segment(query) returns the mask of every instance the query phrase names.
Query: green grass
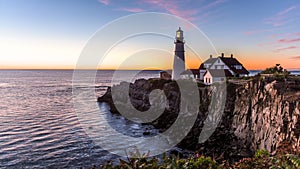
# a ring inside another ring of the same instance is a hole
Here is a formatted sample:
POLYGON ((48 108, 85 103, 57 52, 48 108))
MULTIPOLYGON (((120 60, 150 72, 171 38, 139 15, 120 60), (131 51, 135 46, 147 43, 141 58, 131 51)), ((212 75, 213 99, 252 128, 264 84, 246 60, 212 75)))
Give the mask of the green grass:
MULTIPOLYGON (((285 169, 300 169, 300 159, 298 155, 292 154, 282 154, 271 156, 267 151, 263 150, 258 150, 252 158, 245 158, 239 161, 234 163, 230 163, 226 161, 218 162, 211 158, 199 155, 198 154, 192 157, 184 159, 174 156, 168 157, 164 154, 163 160, 159 161, 156 157, 149 158, 149 154, 145 154, 141 155, 137 149, 135 153, 131 153, 127 161, 120 160, 119 164, 114 165, 110 162, 108 162, 104 165, 98 167, 98 168, 103 169, 165 169, 225 169, 285 169)), ((97 167, 95 166, 91 169, 96 169, 97 167)))

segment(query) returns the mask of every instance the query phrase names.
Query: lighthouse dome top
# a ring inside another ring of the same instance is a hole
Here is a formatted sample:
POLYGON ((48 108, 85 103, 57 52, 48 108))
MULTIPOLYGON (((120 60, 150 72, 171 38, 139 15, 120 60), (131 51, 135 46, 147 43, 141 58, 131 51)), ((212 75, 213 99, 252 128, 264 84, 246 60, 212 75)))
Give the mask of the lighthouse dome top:
POLYGON ((183 30, 182 32, 181 27, 179 27, 179 28, 176 32, 176 40, 179 41, 183 42, 183 30))

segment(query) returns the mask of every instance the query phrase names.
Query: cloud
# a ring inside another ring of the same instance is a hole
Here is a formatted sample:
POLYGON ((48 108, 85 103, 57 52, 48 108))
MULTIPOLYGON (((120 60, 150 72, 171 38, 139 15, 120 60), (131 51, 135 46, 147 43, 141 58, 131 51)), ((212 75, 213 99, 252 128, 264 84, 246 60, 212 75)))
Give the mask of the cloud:
POLYGON ((183 8, 185 4, 178 0, 167 1, 165 0, 140 0, 144 3, 146 3, 154 6, 166 11, 171 14, 181 17, 190 21, 192 21, 198 19, 202 19, 208 16, 211 16, 211 10, 208 11, 208 9, 215 7, 229 0, 216 0, 201 7, 196 9, 195 7, 194 9, 188 8, 189 9, 183 8), (197 15, 200 13, 202 13, 201 15, 197 15))
POLYGON ((280 48, 275 50, 274 52, 279 52, 287 50, 296 49, 299 47, 295 46, 288 46, 290 47, 280 48))
POLYGON ((242 33, 245 35, 251 35, 258 34, 266 32, 271 32, 275 30, 273 29, 263 29, 261 30, 256 30, 246 31, 242 33))
POLYGON ((289 43, 300 42, 300 38, 296 38, 294 39, 279 39, 278 42, 281 43, 289 43))
MULTIPOLYGON (((134 13, 141 12, 145 11, 145 7, 144 9, 143 6, 147 5, 147 11, 156 11, 154 10, 163 11, 181 17, 190 21, 192 21, 197 19, 206 20, 210 20, 208 19, 214 16, 213 14, 212 16, 212 11, 214 11, 217 6, 229 0, 214 0, 209 3, 205 3, 205 1, 197 1, 198 5, 193 5, 197 7, 192 9, 191 9, 190 5, 186 4, 189 3, 181 0, 134 0, 136 1, 132 1, 129 3, 120 3, 121 6, 118 6, 117 10, 122 11, 132 12, 134 13), (213 8, 214 10, 211 9, 213 8)), ((111 0, 97 0, 100 2, 105 5, 109 5, 111 4, 111 0)))
POLYGON ((146 11, 144 9, 140 8, 121 8, 120 10, 134 13, 142 12, 146 11))
POLYGON ((105 5, 109 5, 110 4, 110 0, 98 0, 99 2, 105 5))
POLYGON ((292 21, 293 19, 293 17, 289 14, 298 7, 294 6, 292 6, 284 10, 277 13, 276 15, 265 20, 264 21, 265 24, 268 24, 273 26, 276 27, 284 25, 292 21))
POLYGON ((289 50, 298 49, 299 49, 298 45, 296 44, 300 42, 300 38, 294 36, 299 36, 300 34, 300 32, 294 32, 294 33, 276 34, 270 35, 270 40, 272 41, 258 44, 258 46, 263 47, 272 48, 273 52, 277 52, 276 53, 280 52, 284 52, 289 50))
POLYGON ((291 11, 297 8, 295 7, 297 6, 292 6, 278 13, 277 16, 283 16, 287 14, 291 11))
POLYGON ((300 32, 295 32, 293 33, 289 33, 284 36, 290 37, 299 36, 300 36, 300 32))
POLYGON ((273 34, 269 36, 272 38, 279 37, 283 37, 290 38, 291 37, 300 36, 300 32, 293 32, 295 33, 291 33, 277 34, 273 34))
POLYGON ((145 3, 147 3, 153 5, 162 9, 166 11, 171 14, 184 18, 188 20, 193 20, 195 19, 194 16, 195 15, 198 13, 198 10, 192 9, 184 9, 186 10, 180 9, 180 8, 179 4, 178 6, 175 0, 171 1, 159 0, 141 0, 145 3))
POLYGON ((202 7, 200 10, 203 10, 214 7, 226 2, 228 0, 216 0, 202 7))
POLYGON ((300 60, 300 56, 292 56, 294 57, 290 57, 290 59, 300 60))
POLYGON ((293 36, 300 36, 300 32, 295 32, 297 33, 290 34, 293 36))

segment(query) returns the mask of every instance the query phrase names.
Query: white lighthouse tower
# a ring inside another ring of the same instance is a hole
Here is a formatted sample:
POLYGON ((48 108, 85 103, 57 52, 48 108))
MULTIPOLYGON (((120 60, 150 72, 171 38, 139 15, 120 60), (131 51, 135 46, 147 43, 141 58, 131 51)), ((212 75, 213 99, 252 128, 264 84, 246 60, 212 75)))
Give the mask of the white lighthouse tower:
POLYGON ((180 27, 179 28, 176 32, 176 39, 174 43, 175 45, 175 50, 173 66, 172 77, 175 81, 176 80, 180 78, 180 74, 185 71, 185 64, 184 43, 183 32, 180 27))

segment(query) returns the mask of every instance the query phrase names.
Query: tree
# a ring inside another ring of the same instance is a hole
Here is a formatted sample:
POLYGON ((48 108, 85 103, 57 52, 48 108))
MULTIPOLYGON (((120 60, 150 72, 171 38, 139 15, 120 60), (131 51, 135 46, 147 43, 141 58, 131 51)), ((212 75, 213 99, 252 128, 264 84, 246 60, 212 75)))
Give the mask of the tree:
POLYGON ((285 70, 286 71, 288 70, 284 69, 283 69, 282 65, 281 67, 280 64, 276 64, 275 66, 268 68, 261 72, 263 74, 283 74, 285 70))

